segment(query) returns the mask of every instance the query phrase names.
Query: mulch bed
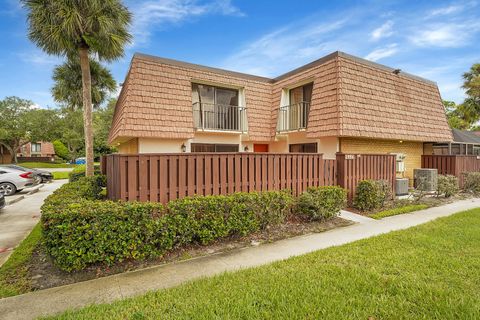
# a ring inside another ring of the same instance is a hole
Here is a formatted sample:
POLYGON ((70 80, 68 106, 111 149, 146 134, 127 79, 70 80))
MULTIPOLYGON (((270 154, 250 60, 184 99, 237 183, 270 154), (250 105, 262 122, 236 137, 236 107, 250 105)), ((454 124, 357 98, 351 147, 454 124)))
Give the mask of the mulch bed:
POLYGON ((68 273, 61 270, 54 265, 52 260, 45 252, 43 246, 39 245, 34 252, 28 267, 32 290, 37 290, 60 286, 93 279, 120 273, 192 258, 246 247, 312 233, 322 232, 336 228, 350 225, 354 222, 336 217, 325 221, 309 222, 298 220, 291 220, 284 224, 244 237, 232 237, 219 240, 206 246, 195 244, 189 246, 177 248, 158 258, 140 261, 134 260, 127 260, 109 267, 105 265, 96 265, 88 267, 84 270, 68 273))

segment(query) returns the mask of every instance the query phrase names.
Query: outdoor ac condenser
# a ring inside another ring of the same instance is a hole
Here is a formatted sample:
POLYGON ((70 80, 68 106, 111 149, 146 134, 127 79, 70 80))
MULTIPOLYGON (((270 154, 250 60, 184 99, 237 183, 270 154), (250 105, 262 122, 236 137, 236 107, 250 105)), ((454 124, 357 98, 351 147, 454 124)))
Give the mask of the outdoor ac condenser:
POLYGON ((432 192, 437 190, 438 170, 436 169, 414 169, 414 184, 415 188, 416 188, 423 191, 432 192))
POLYGON ((407 178, 397 178, 396 181, 395 191, 397 197, 398 196, 408 195, 409 181, 409 179, 407 178))

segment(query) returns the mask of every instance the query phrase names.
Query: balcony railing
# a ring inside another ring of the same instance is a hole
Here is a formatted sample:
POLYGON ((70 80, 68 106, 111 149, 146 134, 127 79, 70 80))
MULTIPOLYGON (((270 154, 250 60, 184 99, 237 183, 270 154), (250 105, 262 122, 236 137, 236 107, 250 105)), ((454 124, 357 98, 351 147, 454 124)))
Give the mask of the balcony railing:
POLYGON ((286 106, 280 107, 279 112, 277 124, 277 130, 278 132, 299 130, 307 128, 310 105, 310 102, 302 102, 286 106))
POLYGON ((205 103, 197 103, 199 102, 193 104, 193 114, 194 124, 196 129, 205 130, 234 131, 243 132, 247 132, 247 126, 246 107, 219 104, 205 103))

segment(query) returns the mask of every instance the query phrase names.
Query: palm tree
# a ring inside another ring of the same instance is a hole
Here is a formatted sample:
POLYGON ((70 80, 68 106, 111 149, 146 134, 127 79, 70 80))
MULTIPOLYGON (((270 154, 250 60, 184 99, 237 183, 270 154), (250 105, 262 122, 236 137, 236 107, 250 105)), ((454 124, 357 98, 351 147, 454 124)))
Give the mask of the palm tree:
MULTIPOLYGON (((55 101, 64 105, 73 111, 81 108, 83 99, 82 82, 82 72, 79 60, 73 58, 60 65, 55 67, 53 74, 54 85, 52 88, 52 95, 55 101)), ((116 82, 108 69, 95 60, 90 60, 91 92, 93 108, 97 108, 106 101, 109 94, 115 91, 116 87, 116 82)))
POLYGON ((96 55, 99 60, 112 61, 124 55, 124 47, 132 38, 128 31, 131 19, 131 15, 125 6, 118 0, 21 0, 24 6, 28 11, 29 39, 46 52, 54 55, 79 58, 82 74, 82 91, 86 160, 86 176, 93 176, 93 156, 92 100, 91 91, 90 55, 96 55))

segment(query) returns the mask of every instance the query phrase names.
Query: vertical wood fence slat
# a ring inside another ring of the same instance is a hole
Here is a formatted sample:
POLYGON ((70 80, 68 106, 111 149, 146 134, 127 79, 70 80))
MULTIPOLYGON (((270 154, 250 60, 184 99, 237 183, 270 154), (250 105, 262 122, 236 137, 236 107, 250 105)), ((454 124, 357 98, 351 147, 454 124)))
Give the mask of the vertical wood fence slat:
MULTIPOLYGON (((310 186, 339 185, 347 189, 350 201, 359 181, 365 179, 381 179, 389 181, 393 190, 395 179, 395 159, 393 155, 355 155, 337 154, 336 159, 323 159, 322 154, 230 153, 181 154, 149 154, 127 155, 113 154, 102 158, 102 170, 107 176, 107 193, 109 198, 114 200, 167 202, 171 200, 194 195, 227 194, 240 191, 246 192, 268 190, 277 190, 290 189, 294 195, 298 195, 310 186)), ((480 170, 480 161, 474 157, 467 161, 447 158, 440 160, 425 156, 422 160, 424 166, 438 166, 442 163, 441 167, 446 173, 458 175, 467 170, 480 170)))
POLYGON ((464 187, 464 174, 468 172, 480 172, 480 156, 472 155, 422 155, 422 168, 429 168, 438 170, 438 174, 447 175, 454 175, 459 179, 459 183, 460 187, 464 187))

